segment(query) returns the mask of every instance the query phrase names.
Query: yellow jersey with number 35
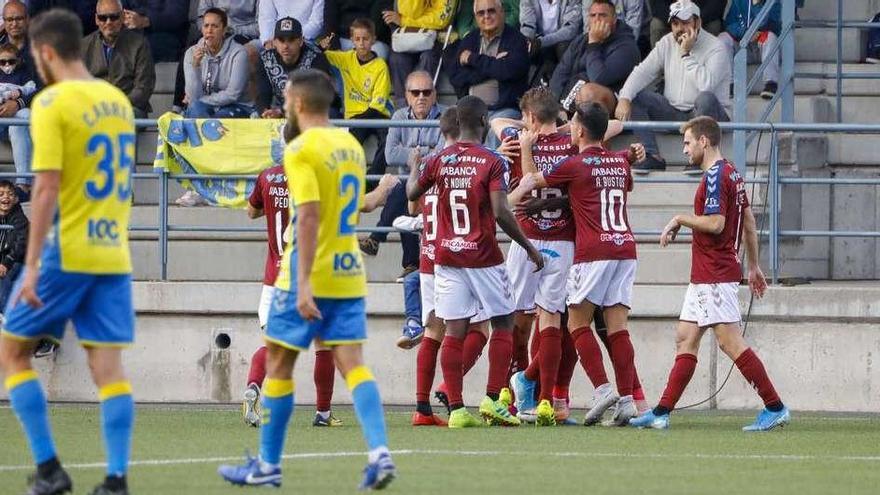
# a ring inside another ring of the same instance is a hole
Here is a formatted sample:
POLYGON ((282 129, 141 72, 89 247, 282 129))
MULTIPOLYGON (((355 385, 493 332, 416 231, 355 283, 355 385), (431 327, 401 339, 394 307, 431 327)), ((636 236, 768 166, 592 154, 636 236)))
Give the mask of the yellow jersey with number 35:
MULTIPOLYGON (((288 144, 284 156, 284 169, 287 176, 290 194, 290 218, 295 230, 297 207, 305 203, 318 202, 320 215, 315 256, 310 280, 314 297, 338 299, 365 297, 366 293, 366 280, 364 266, 355 231, 360 210, 364 203, 364 194, 366 161, 362 146, 346 129, 323 127, 308 129, 288 144)), ((275 287, 289 291, 296 291, 297 250, 296 231, 291 242, 287 243, 275 287)))
POLYGON ((57 208, 53 227, 44 246, 41 265, 44 269, 59 269, 65 272, 97 274, 131 274, 128 232, 131 204, 131 177, 135 164, 135 129, 131 104, 125 94, 111 84, 99 79, 62 81, 46 88, 37 95, 32 104, 31 115, 31 132, 34 149, 32 168, 34 172, 59 171, 61 175, 57 208))

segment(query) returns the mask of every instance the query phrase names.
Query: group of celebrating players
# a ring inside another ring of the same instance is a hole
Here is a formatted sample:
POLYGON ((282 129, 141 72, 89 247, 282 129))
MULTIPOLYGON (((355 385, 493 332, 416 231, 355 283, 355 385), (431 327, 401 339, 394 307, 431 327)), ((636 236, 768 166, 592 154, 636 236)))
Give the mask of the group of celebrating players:
MULTIPOLYGON (((644 402, 627 325, 637 264, 636 245, 627 213, 627 198, 633 187, 630 164, 645 157, 639 144, 623 152, 608 151, 603 144, 609 117, 602 105, 580 102, 565 133, 555 124, 559 105, 548 91, 534 88, 522 98, 523 122, 495 130, 502 136, 516 135, 520 150, 513 164, 481 144, 488 130, 486 105, 476 97, 465 97, 440 117, 447 147, 413 166, 406 187, 410 201, 416 202, 423 224, 421 284, 425 332, 417 356, 416 425, 480 426, 485 424, 515 426, 523 421, 546 425, 568 422, 568 387, 578 358, 594 387, 593 402, 583 422, 595 425, 612 406, 611 425, 667 429, 670 415, 694 372, 701 337, 708 328, 766 405, 746 431, 767 431, 791 420, 760 360, 746 344, 739 329, 740 240, 745 241, 750 289, 759 298, 767 286, 757 261, 757 231, 741 175, 720 153, 721 131, 715 121, 701 116, 682 126, 684 154, 705 171, 694 201, 694 214, 677 215, 663 228, 660 243, 667 246, 684 226, 693 231, 691 276, 676 333, 677 355, 661 400, 652 410, 644 402), (489 374, 479 420, 463 406, 463 379, 488 341, 489 374), (448 421, 434 414, 428 401, 438 358, 444 381, 437 389, 449 408, 448 421), (592 325, 597 311, 604 317, 604 341, 614 369, 615 385, 610 384, 592 325), (512 361, 523 365, 534 311, 538 326, 530 365, 509 377, 512 361), (496 239, 496 224, 513 240, 506 263, 496 239)), ((29 30, 32 54, 47 88, 36 97, 31 121, 36 178, 26 270, 16 283, 0 341, 0 360, 12 408, 21 423, 36 465, 28 494, 49 495, 71 492, 73 483, 59 460, 49 424, 47 401, 30 356, 40 338, 60 339, 71 320, 86 351, 101 403, 101 425, 107 456, 106 479, 93 490, 94 495, 128 494, 127 475, 135 410, 131 385, 123 370, 121 349, 134 341, 134 325, 128 233, 135 128, 131 106, 119 90, 90 76, 81 60, 82 29, 74 13, 55 9, 36 17, 29 30)), ((284 252, 263 301, 266 346, 246 396, 246 411, 261 428, 259 456, 217 470, 232 484, 280 486, 282 451, 294 405, 293 367, 314 341, 323 346, 322 376, 339 371, 345 377, 369 453, 360 489, 384 489, 398 474, 388 446, 382 401, 373 374, 363 361, 362 344, 366 337, 366 277, 356 235, 358 212, 377 208, 396 179, 386 176, 375 191, 365 195, 365 157, 362 147, 346 130, 332 127, 327 116, 335 94, 327 76, 316 70, 292 72, 285 94, 284 167, 262 175, 263 184, 287 185, 290 221, 272 216, 284 252)), ((319 426, 334 425, 326 395, 314 422, 319 426)), ((266 204, 251 198, 251 217, 267 213, 266 204)))

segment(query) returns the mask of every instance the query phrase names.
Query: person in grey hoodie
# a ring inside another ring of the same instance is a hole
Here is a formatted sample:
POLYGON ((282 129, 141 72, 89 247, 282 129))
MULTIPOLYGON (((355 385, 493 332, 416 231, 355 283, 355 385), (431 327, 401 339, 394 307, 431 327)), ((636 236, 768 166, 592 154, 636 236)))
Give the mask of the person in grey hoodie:
MULTIPOLYGON (((701 28, 700 7, 689 1, 682 0, 671 5, 669 21, 673 32, 661 38, 643 62, 635 67, 620 91, 616 113, 618 120, 651 121, 685 121, 698 116, 708 116, 718 121, 728 121, 731 107, 729 88, 731 77, 730 59, 722 42, 701 28), (648 87, 662 75, 665 81, 662 95, 648 87)), ((665 170, 667 164, 660 155, 653 131, 636 130, 638 141, 644 144, 648 157, 633 167, 633 173, 648 173, 655 170, 665 170)), ((699 166, 686 166, 684 173, 688 175, 698 175, 702 173, 699 166)))
POLYGON ((582 31, 581 0, 520 0, 520 31, 529 41, 529 54, 533 64, 537 69, 534 80, 549 79, 554 67, 561 59, 569 45, 582 31))
POLYGON ((255 112, 252 102, 248 101, 246 93, 249 70, 246 50, 231 37, 225 36, 228 23, 226 13, 221 9, 210 8, 203 15, 202 39, 186 51, 183 62, 184 66, 186 101, 188 106, 183 115, 189 118, 227 118, 248 117, 255 112))
POLYGON ((549 84, 551 91, 568 107, 567 102, 573 102, 578 91, 582 85, 588 84, 595 97, 590 100, 602 103, 608 112, 613 115, 616 104, 614 93, 618 92, 640 59, 639 51, 634 35, 629 27, 623 20, 616 18, 615 7, 609 0, 595 0, 589 9, 589 22, 590 28, 586 34, 579 37, 571 44, 554 71, 549 84))

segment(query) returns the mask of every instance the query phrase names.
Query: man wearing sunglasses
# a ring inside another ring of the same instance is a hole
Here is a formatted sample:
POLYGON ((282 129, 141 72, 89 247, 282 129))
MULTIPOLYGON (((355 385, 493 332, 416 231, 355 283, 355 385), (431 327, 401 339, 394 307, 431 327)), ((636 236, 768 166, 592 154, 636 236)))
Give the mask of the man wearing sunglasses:
MULTIPOLYGON (((474 12, 478 29, 470 32, 460 43, 448 62, 443 64, 449 69, 450 81, 459 96, 470 95, 478 97, 488 105, 490 119, 501 117, 519 118, 518 101, 527 89, 527 81, 530 63, 526 38, 514 27, 504 25, 504 10, 500 0, 475 0, 474 5, 474 12)), ((494 149, 500 143, 493 133, 487 138, 487 145, 494 149)))
POLYGON ((154 89, 156 80, 155 68, 150 49, 145 37, 139 32, 123 28, 123 7, 120 0, 99 0, 96 6, 95 20, 99 29, 84 38, 84 61, 88 70, 93 76, 106 80, 124 92, 128 97, 134 109, 136 118, 146 118, 151 109, 149 101, 154 89))

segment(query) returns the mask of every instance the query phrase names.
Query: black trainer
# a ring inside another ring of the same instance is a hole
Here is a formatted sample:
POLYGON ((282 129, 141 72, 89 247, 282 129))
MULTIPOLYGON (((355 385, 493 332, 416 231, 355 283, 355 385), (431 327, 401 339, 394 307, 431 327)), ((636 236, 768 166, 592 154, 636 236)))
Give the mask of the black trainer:
POLYGON ((761 98, 768 100, 773 98, 776 94, 778 90, 778 86, 777 82, 771 81, 766 82, 762 91, 760 94, 761 98))
POLYGON ((684 175, 691 176, 699 176, 703 174, 703 170, 699 165, 691 164, 687 164, 684 168, 682 172, 684 175))
POLYGON ((38 472, 32 475, 29 479, 29 488, 26 495, 58 495, 72 492, 72 482, 70 478, 63 468, 59 467, 47 475, 43 476, 38 472))
POLYGON ((666 161, 655 155, 649 155, 642 161, 637 163, 632 166, 632 173, 641 175, 648 174, 654 171, 666 171, 666 161))
POLYGON ((125 477, 112 477, 108 476, 103 483, 97 486, 92 490, 91 495, 128 495, 129 493, 127 489, 127 482, 125 477))

